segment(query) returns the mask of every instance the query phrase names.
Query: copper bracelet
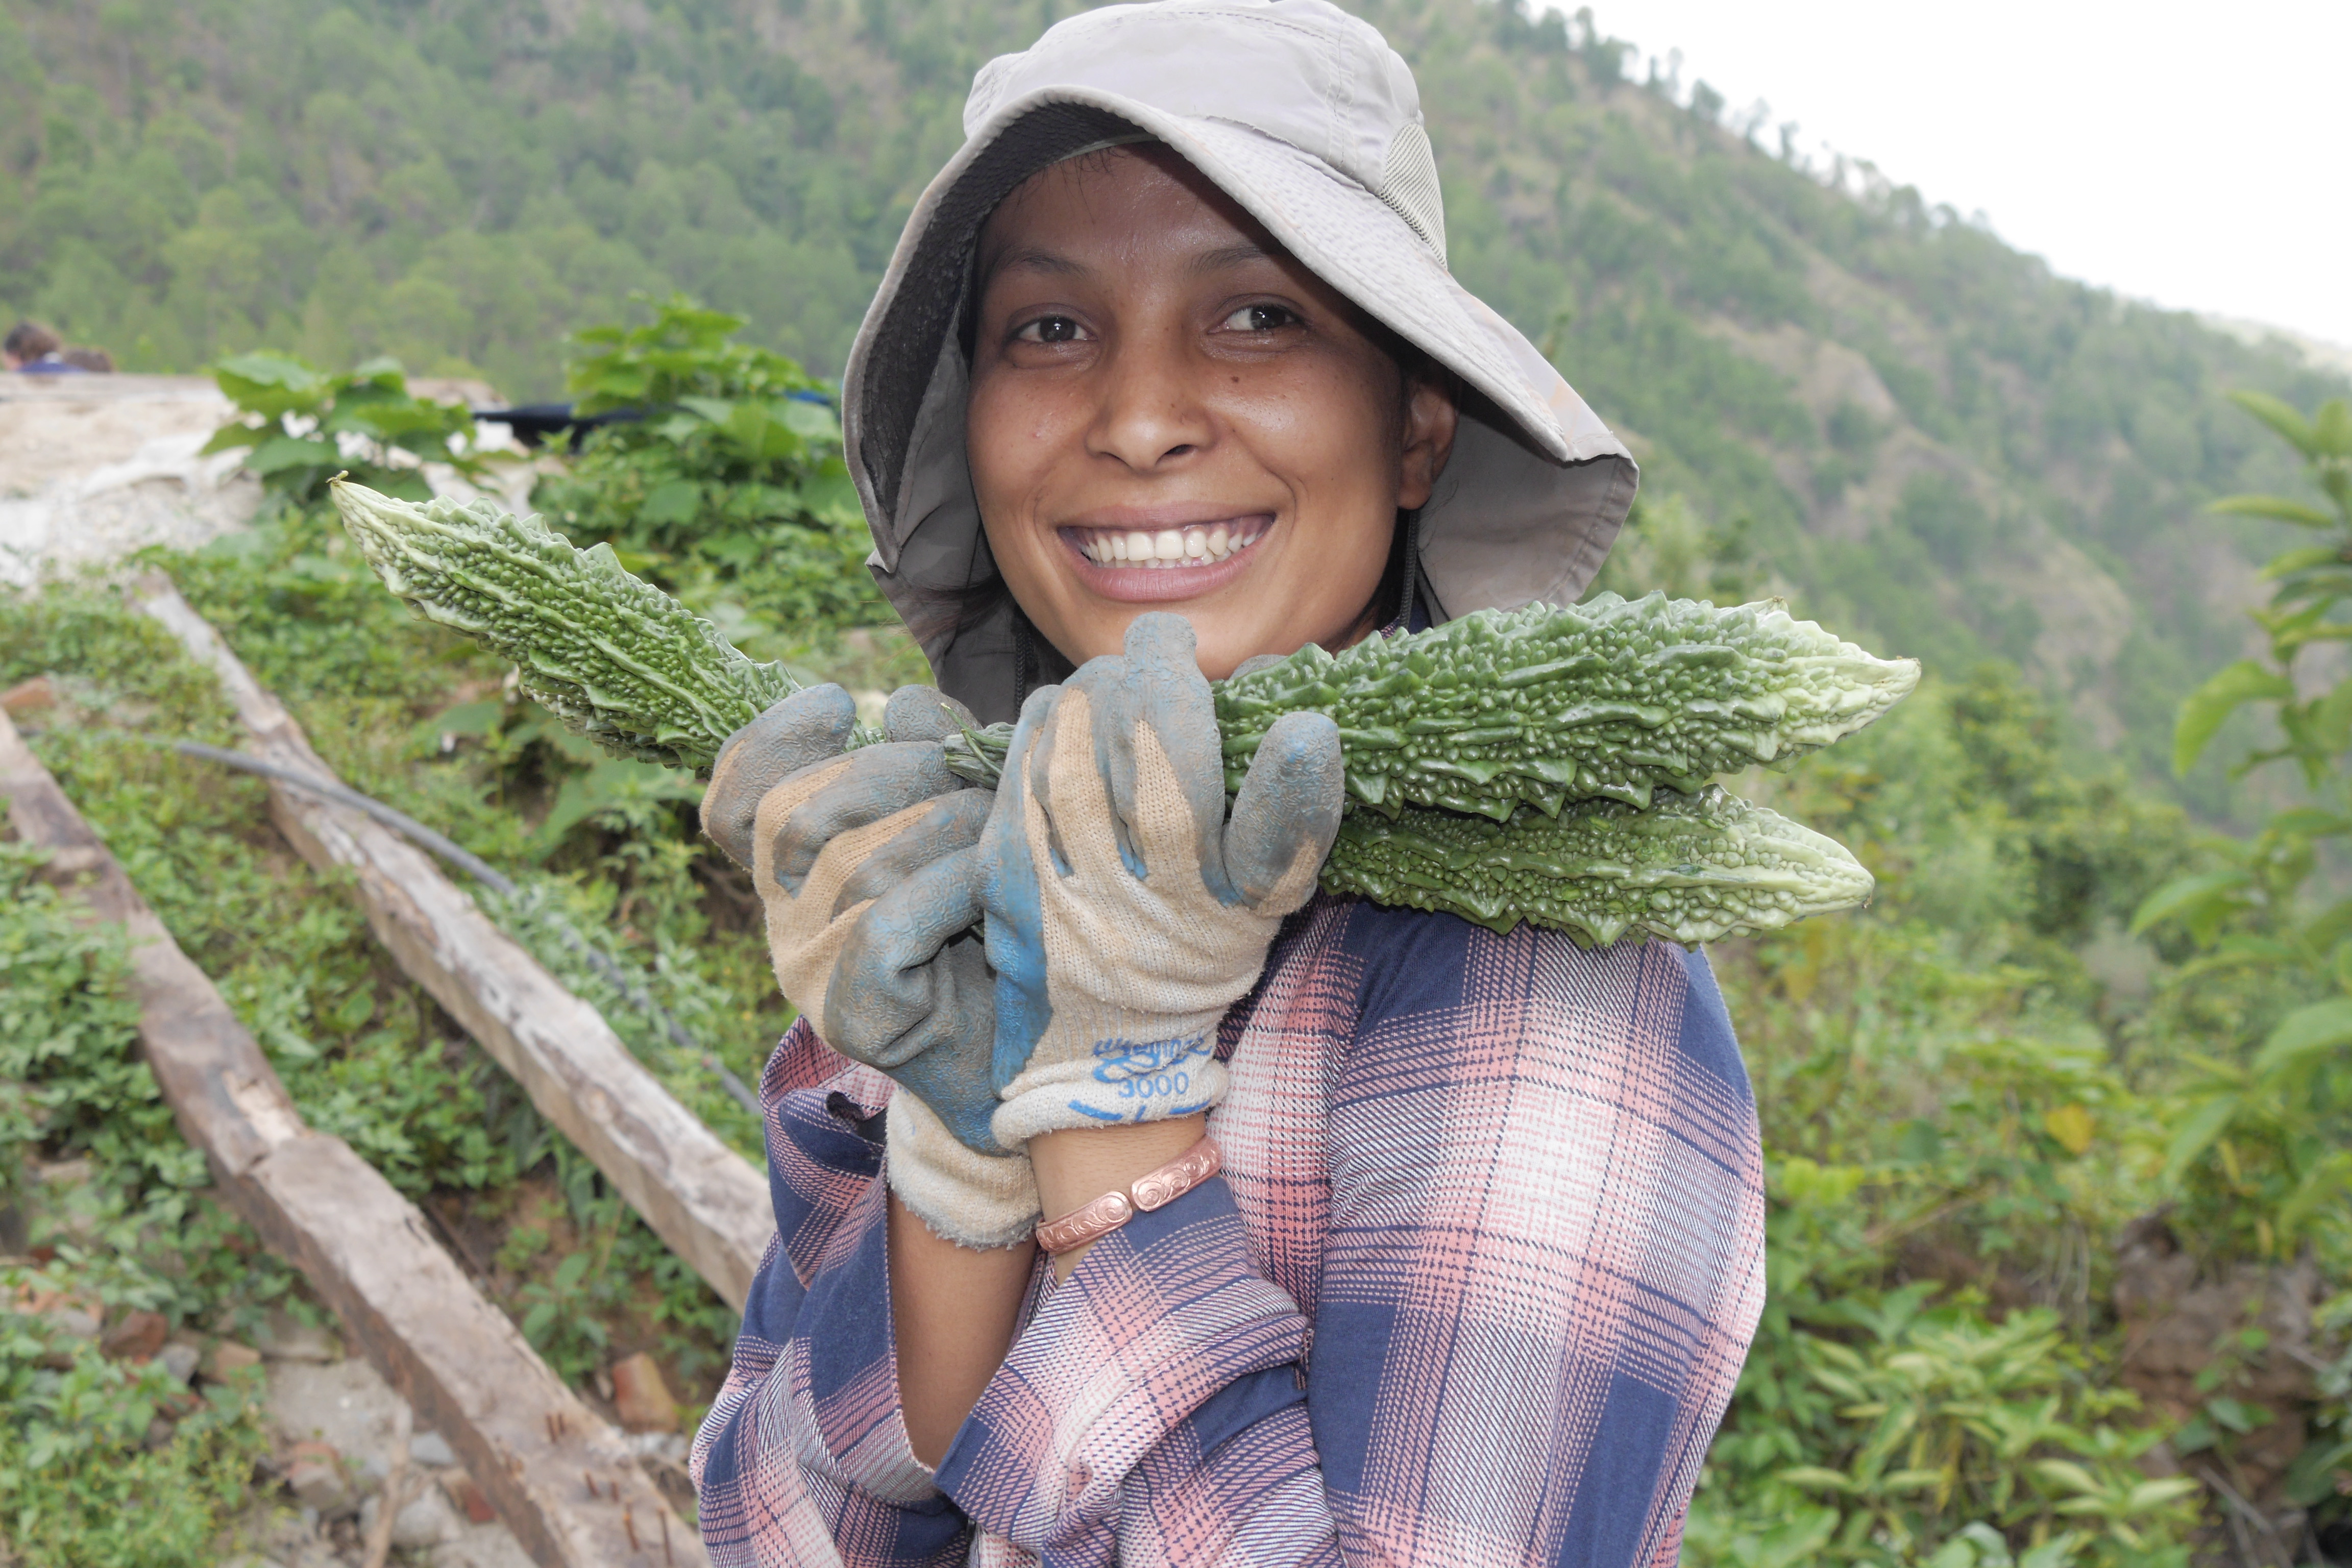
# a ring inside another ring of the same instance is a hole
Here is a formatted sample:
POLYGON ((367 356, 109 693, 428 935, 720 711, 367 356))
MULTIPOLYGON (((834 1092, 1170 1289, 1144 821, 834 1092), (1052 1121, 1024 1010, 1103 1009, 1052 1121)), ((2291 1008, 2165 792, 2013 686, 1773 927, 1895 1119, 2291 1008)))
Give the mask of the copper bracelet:
POLYGON ((1127 1223, 1138 1210, 1157 1210, 1200 1185, 1221 1171, 1221 1159, 1216 1146, 1204 1137, 1181 1155, 1135 1181, 1129 1190, 1108 1193, 1054 1221, 1038 1226, 1034 1233, 1037 1245, 1049 1255, 1058 1255, 1093 1242, 1127 1223))

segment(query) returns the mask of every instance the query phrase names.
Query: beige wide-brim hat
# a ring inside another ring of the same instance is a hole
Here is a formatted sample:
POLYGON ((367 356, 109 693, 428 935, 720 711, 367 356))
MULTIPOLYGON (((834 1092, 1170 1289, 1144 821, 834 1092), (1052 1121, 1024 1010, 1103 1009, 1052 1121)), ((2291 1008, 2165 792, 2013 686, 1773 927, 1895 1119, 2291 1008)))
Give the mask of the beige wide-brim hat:
MULTIPOLYGON (((1596 574, 1631 505, 1638 473, 1630 454, 1528 339, 1450 276, 1437 173, 1411 70, 1374 28, 1322 0, 1163 0, 1094 10, 1056 24, 1026 52, 995 58, 978 73, 963 114, 967 141, 919 200, 855 343, 843 383, 846 457, 876 542, 870 564, 886 595, 919 631, 942 595, 993 577, 964 450, 968 367, 959 331, 979 228, 994 207, 1034 173, 1084 151, 1146 137, 1167 143, 1255 217, 1292 255, 1370 314, 1461 378, 1465 390, 1457 444, 1417 528, 1422 595, 1441 621, 1478 609, 1574 601, 1596 574)), ((1010 609, 987 623, 929 635, 924 645, 941 686, 990 721, 1012 717, 1024 681, 1010 609)))

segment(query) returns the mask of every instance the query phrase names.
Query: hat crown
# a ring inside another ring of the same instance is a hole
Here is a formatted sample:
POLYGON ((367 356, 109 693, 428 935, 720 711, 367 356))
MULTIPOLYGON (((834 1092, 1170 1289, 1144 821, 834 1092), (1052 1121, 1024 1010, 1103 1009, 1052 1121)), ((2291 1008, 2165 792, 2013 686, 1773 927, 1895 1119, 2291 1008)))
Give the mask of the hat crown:
POLYGON ((1181 117, 1242 126, 1300 149, 1362 186, 1397 211, 1442 265, 1445 258, 1444 223, 1434 163, 1411 68, 1373 27, 1324 0, 1159 0, 1090 10, 1055 24, 1027 51, 994 58, 978 72, 964 110, 965 132, 976 133, 1003 105, 1028 96, 1076 89, 1112 93, 1181 117))

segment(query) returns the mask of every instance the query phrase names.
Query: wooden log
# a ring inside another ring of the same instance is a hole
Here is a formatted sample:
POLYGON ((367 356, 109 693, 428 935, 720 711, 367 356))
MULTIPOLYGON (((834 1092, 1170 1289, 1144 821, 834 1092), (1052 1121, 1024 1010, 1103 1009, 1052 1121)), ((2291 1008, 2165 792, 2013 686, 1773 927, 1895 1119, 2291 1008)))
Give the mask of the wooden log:
POLYGON ((185 1137, 204 1152, 221 1192, 266 1242, 302 1271, 387 1382, 448 1441, 533 1561, 549 1568, 707 1564, 698 1535, 671 1511, 617 1433, 575 1396, 431 1237, 423 1215, 341 1140, 308 1129, 271 1065, 205 974, 184 953, 93 831, 0 712, 0 786, 17 837, 51 851, 46 875, 100 918, 129 929, 141 1047, 185 1137))
MULTIPOLYGON (((764 1177, 682 1105, 643 1068, 595 1008, 574 995, 481 912, 469 894, 449 880, 425 854, 363 814, 272 780, 272 817, 299 853, 319 869, 345 867, 373 929, 399 963, 523 1086, 537 1108, 583 1152, 656 1232, 739 1312, 774 1225, 764 1177)), ((191 655, 215 671, 239 714, 257 756, 331 783, 341 782, 312 750, 297 722, 161 574, 149 574, 135 585, 142 607, 171 630, 191 655)))

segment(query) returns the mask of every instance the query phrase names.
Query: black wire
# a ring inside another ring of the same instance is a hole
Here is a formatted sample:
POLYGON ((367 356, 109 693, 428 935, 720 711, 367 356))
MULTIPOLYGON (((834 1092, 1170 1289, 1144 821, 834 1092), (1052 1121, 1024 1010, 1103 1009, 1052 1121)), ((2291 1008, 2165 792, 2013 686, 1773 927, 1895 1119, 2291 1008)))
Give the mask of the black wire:
POLYGON ((185 740, 163 741, 141 735, 141 741, 299 787, 327 799, 355 808, 457 866, 503 897, 514 898, 520 890, 516 883, 443 835, 403 813, 344 785, 238 752, 185 740))
MULTIPOLYGON (((140 741, 281 783, 360 811, 450 862, 506 900, 520 898, 520 885, 443 835, 402 812, 347 786, 236 751, 190 741, 138 736, 140 741)), ((764 1110, 753 1091, 714 1054, 702 1048, 676 1018, 624 969, 559 915, 550 922, 561 939, 582 956, 629 1002, 660 1026, 669 1039, 719 1078, 730 1095, 756 1119, 764 1120, 764 1110)))

